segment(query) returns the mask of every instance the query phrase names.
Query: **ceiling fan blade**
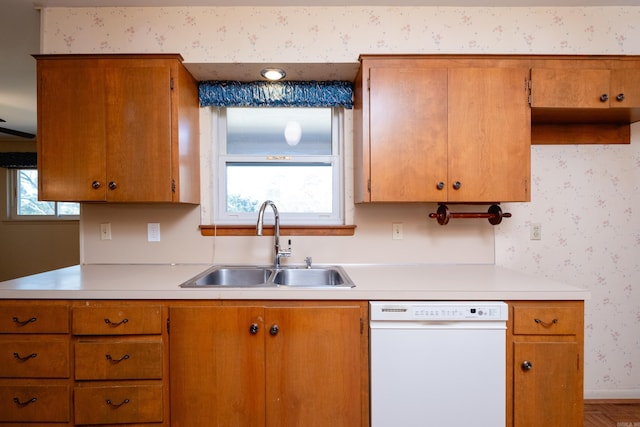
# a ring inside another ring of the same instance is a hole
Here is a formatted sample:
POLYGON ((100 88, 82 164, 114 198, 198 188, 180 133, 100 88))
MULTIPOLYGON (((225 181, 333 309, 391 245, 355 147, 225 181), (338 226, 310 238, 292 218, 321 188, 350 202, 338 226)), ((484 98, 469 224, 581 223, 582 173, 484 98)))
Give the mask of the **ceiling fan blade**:
POLYGON ((3 133, 23 138, 31 139, 35 138, 36 135, 31 133, 24 132, 16 130, 0 127, 0 133, 3 133))

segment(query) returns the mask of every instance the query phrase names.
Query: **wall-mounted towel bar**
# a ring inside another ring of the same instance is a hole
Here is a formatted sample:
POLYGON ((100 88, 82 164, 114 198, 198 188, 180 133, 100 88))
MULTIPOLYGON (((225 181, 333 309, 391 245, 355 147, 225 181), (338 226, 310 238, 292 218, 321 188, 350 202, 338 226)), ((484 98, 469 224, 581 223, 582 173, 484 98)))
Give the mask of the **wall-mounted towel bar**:
POLYGON ((457 212, 459 213, 450 212, 449 208, 444 204, 439 204, 439 206, 436 213, 430 213, 428 218, 435 218, 440 225, 446 225, 450 219, 459 218, 467 219, 472 218, 480 218, 487 219, 493 225, 501 224, 502 218, 511 218, 511 213, 503 213, 499 205, 495 204, 490 206, 487 212, 457 212))

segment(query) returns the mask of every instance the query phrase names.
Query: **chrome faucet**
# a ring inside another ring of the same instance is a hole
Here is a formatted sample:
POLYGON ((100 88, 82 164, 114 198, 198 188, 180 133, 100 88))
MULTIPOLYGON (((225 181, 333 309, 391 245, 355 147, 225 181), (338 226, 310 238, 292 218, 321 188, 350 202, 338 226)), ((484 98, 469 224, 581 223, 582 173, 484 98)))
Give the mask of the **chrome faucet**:
POLYGON ((278 209, 274 203, 270 200, 266 200, 261 206, 258 213, 258 218, 256 226, 256 236, 263 236, 263 225, 264 213, 267 206, 271 207, 274 213, 275 224, 274 225, 274 243, 275 249, 274 268, 280 268, 280 259, 282 256, 287 257, 291 256, 291 252, 290 248, 286 250, 282 250, 280 246, 280 222, 278 209))

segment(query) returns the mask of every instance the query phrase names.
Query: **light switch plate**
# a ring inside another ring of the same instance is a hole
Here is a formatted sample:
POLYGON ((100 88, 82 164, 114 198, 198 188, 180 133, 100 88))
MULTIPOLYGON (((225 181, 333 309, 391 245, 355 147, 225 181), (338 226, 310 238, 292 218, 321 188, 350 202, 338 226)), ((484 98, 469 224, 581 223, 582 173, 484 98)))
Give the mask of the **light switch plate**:
POLYGON ((539 223, 532 223, 530 227, 530 240, 541 240, 541 224, 539 223))
POLYGON ((100 239, 103 240, 110 240, 112 239, 111 230, 111 224, 109 223, 101 223, 100 226, 100 239))
POLYGON ((403 224, 401 223, 393 223, 392 226, 392 239, 395 240, 402 240, 403 238, 403 224))
POLYGON ((160 237, 160 224, 158 223, 148 223, 148 241, 151 242, 158 242, 161 240, 160 237))

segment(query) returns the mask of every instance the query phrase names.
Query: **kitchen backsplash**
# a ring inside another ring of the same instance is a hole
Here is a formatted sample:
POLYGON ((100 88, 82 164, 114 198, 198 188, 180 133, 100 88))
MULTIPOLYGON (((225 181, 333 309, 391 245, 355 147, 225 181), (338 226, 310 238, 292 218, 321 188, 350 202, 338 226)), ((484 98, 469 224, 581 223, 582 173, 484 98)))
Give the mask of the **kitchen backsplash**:
MULTIPOLYGON (((353 212, 358 228, 354 237, 293 239, 294 251, 300 259, 309 254, 320 261, 494 263, 588 288, 593 296, 586 304, 585 397, 640 398, 640 343, 637 326, 640 322, 640 221, 639 214, 640 126, 633 125, 631 146, 533 146, 532 151, 532 203, 504 205, 514 216, 494 228, 482 222, 459 222, 442 227, 425 218, 432 205, 358 206, 353 212), (404 222, 404 241, 391 241, 391 222, 404 222), (529 240, 530 223, 542 224, 542 240, 529 240)), ((360 53, 506 53, 545 54, 640 54, 640 6, 583 8, 340 7, 286 8, 235 7, 221 8, 192 7, 162 8, 49 8, 42 11, 42 53, 180 52, 188 63, 356 62, 360 53)), ((198 230, 200 215, 198 207, 133 207, 89 205, 84 208, 81 227, 83 260, 87 262, 205 261, 268 260, 269 238, 200 238, 198 230), (146 243, 146 222, 161 222, 162 244, 146 243), (114 240, 105 243, 97 240, 99 222, 112 222, 114 240)), ((202 133, 203 146, 210 143, 211 131, 202 133)))

